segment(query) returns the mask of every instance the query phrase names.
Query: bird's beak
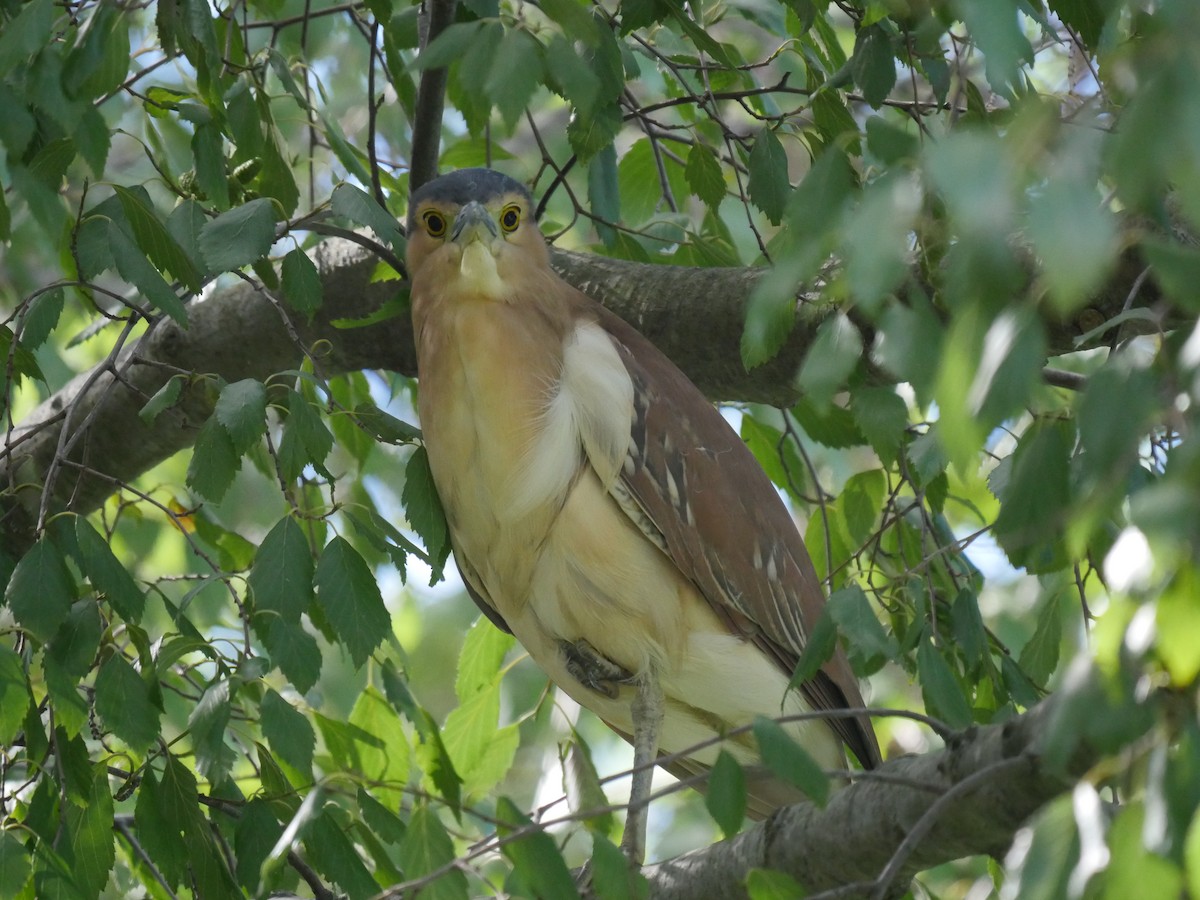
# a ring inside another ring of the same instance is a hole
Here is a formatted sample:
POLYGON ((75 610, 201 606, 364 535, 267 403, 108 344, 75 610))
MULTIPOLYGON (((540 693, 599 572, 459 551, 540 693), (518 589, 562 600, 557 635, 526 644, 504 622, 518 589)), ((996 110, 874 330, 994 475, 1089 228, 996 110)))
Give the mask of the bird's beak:
POLYGON ((455 219, 450 236, 452 241, 464 246, 478 240, 488 244, 499 235, 498 228, 487 208, 475 200, 462 207, 455 219))

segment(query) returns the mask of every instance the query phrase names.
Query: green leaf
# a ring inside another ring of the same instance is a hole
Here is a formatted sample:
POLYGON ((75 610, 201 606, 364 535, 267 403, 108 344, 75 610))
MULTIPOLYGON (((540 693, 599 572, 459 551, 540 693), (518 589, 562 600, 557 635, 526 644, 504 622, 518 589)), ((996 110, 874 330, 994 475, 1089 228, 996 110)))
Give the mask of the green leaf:
POLYGON ((236 862, 236 873, 239 883, 253 896, 262 896, 259 890, 261 869, 272 849, 283 834, 283 827, 271 810, 271 804, 266 800, 255 798, 246 803, 234 827, 233 851, 236 862))
POLYGON ((426 548, 432 569, 430 584, 436 583, 442 576, 442 572, 450 551, 449 529, 442 506, 434 485, 426 449, 422 446, 414 451, 407 464, 405 471, 405 481, 401 498, 409 523, 420 537, 426 548))
POLYGON ((198 242, 206 263, 213 272, 234 271, 266 257, 275 239, 275 207, 269 199, 259 198, 224 212, 204 225, 200 232, 198 242))
POLYGON ((228 433, 237 454, 245 454, 258 443, 266 432, 266 416, 267 396, 265 386, 257 379, 243 379, 223 387, 214 410, 216 418, 228 433))
POLYGON ((870 668, 886 659, 894 659, 898 651, 895 639, 886 632, 876 616, 866 595, 861 587, 852 584, 833 593, 827 604, 829 614, 847 640, 853 654, 861 656, 870 668))
POLYGON ((705 793, 705 805, 714 820, 728 839, 738 832, 745 817, 747 799, 744 772, 740 764, 727 750, 721 750, 715 763, 709 773, 705 793))
POLYGON ((775 870, 755 868, 749 871, 746 878, 746 887, 750 900, 796 900, 805 896, 803 888, 786 873, 775 870))
POLYGON ((299 191, 292 168, 281 152, 275 139, 272 135, 264 143, 262 154, 262 167, 257 178, 257 189, 262 196, 274 199, 279 205, 284 216, 291 216, 295 211, 299 202, 299 191))
POLYGON ((863 352, 862 336, 846 314, 840 312, 826 318, 818 327, 815 338, 806 355, 797 378, 797 386, 817 408, 827 405, 835 392, 841 388, 858 364, 863 352))
POLYGON ((609 223, 618 223, 621 219, 621 209, 618 174, 615 148, 610 144, 598 151, 588 162, 588 198, 594 217, 593 224, 599 236, 608 247, 615 243, 616 233, 609 223))
POLYGON ((288 389, 288 414, 278 452, 280 464, 285 479, 291 481, 299 477, 307 465, 313 465, 319 472, 323 471, 324 461, 333 447, 333 438, 318 412, 299 392, 288 389))
POLYGON ((786 731, 785 727, 771 719, 759 716, 754 720, 753 729, 762 761, 775 776, 799 788, 819 806, 824 806, 830 793, 830 779, 801 744, 786 731))
POLYGON ((181 395, 185 380, 184 376, 176 375, 168 379, 159 390, 155 392, 139 411, 139 418, 148 425, 152 425, 160 413, 175 405, 181 395))
POLYGON ((278 666, 298 692, 305 693, 315 685, 319 677, 322 663, 322 654, 316 639, 300 624, 277 618, 271 623, 263 642, 273 664, 278 666))
POLYGON ((1017 3, 1013 0, 959 0, 957 6, 972 36, 984 53, 986 77, 993 90, 1004 92, 1008 86, 1019 83, 1019 68, 1024 63, 1034 63, 1034 50, 1021 29, 1021 17, 1017 15, 1017 3))
POLYGON ((929 640, 922 640, 917 651, 918 673, 927 714, 942 721, 951 728, 961 729, 973 724, 971 710, 958 682, 946 661, 929 640))
POLYGON ((160 735, 160 711, 151 698, 150 691, 145 681, 121 655, 115 654, 104 663, 97 675, 95 685, 95 710, 106 726, 138 754, 144 753, 160 735))
POLYGON ((188 726, 191 736, 196 768, 210 783, 217 784, 225 780, 235 760, 235 755, 224 739, 230 716, 231 709, 230 681, 223 678, 212 682, 205 689, 189 717, 188 726))
POLYGON ((1107 365, 1089 377, 1087 387, 1078 401, 1079 438, 1084 452, 1079 456, 1085 473, 1102 485, 1120 477, 1136 462, 1139 448, 1145 436, 1145 430, 1155 413, 1157 385, 1153 376, 1144 369, 1130 369, 1120 365, 1107 365))
POLYGON ((65 675, 77 680, 82 679, 91 668, 99 649, 102 627, 98 607, 90 597, 74 603, 68 617, 45 648, 46 659, 53 660, 65 675))
POLYGON ((11 362, 12 370, 16 375, 31 377, 45 383, 45 378, 33 353, 16 339, 10 328, 6 325, 0 325, 0 359, 11 362))
POLYGON ((46 340, 59 321, 65 302, 65 293, 60 287, 39 294, 27 308, 21 321, 20 336, 20 345, 30 352, 36 351, 46 340))
POLYGON ((19 13, 6 24, 0 35, 0 81, 21 62, 40 52, 51 43, 51 32, 54 16, 54 7, 51 0, 34 0, 22 6, 19 13))
MULTIPOLYGON (((422 802, 413 810, 400 851, 400 864, 407 878, 412 879, 423 877, 452 863, 456 856, 453 843, 437 816, 426 803, 422 802)), ((427 896, 435 900, 466 900, 468 893, 467 877, 459 868, 451 866, 446 873, 422 889, 422 898, 427 896)))
POLYGON ((860 30, 856 36, 854 53, 850 61, 851 72, 865 99, 872 108, 879 109, 896 83, 896 66, 890 37, 881 25, 872 25, 860 30))
POLYGON ((257 553, 248 580, 256 612, 276 614, 288 623, 299 623, 302 614, 308 610, 313 600, 313 580, 315 569, 311 549, 303 530, 293 517, 289 515, 281 519, 264 538, 257 553))
POLYGON ((1099 0, 1048 0, 1048 6, 1063 22, 1078 33, 1086 47, 1096 48, 1100 40, 1106 17, 1106 9, 1111 9, 1099 0))
POLYGON ((867 144, 869 151, 883 163, 891 165, 916 159, 920 151, 920 144, 917 138, 909 131, 894 124, 884 117, 876 115, 867 119, 866 124, 867 144))
POLYGON ((210 501, 219 502, 225 496, 241 466, 241 459, 228 432, 214 416, 209 418, 198 434, 194 444, 186 478, 187 485, 210 501))
POLYGON ((323 298, 323 287, 317 267, 303 250, 296 248, 285 255, 282 262, 281 273, 284 296, 290 306, 310 320, 321 305, 323 298))
POLYGON ((883 463, 890 466, 896 461, 908 427, 908 405, 893 389, 884 387, 856 387, 851 390, 851 411, 855 423, 883 463))
POLYGON ((169 272, 192 292, 200 290, 200 274, 190 259, 157 216, 144 190, 131 190, 115 184, 114 189, 139 247, 159 270, 169 272))
POLYGON ((391 620, 371 570, 361 556, 344 538, 335 537, 323 550, 316 568, 315 582, 322 611, 349 652, 356 667, 361 667, 373 651, 391 631, 391 620))
POLYGON ((116 222, 107 223, 107 234, 110 253, 121 278, 138 288, 150 303, 164 312, 181 325, 187 325, 187 314, 183 303, 156 268, 150 262, 144 253, 116 222))
POLYGON ((261 704, 261 725, 263 734, 274 753, 302 774, 307 776, 311 771, 315 742, 315 734, 309 720, 275 691, 268 687, 261 704))
POLYGON ((832 656, 836 648, 838 635, 836 623, 826 607, 811 630, 789 682, 789 690, 815 677, 820 669, 832 656))
POLYGON ((740 427, 741 437, 773 484, 797 498, 806 481, 806 467, 796 448, 796 442, 779 429, 760 421, 748 412, 743 414, 740 427))
POLYGON ((0 832, 0 896, 10 898, 23 895, 32 874, 31 853, 15 836, 16 829, 7 829, 0 832))
POLYGON ((764 129, 759 134, 747 159, 748 173, 748 192, 752 203, 760 209, 774 225, 780 224, 792 190, 789 181, 786 154, 776 134, 770 129, 764 129))
POLYGON ((472 697, 494 684, 505 656, 515 643, 514 636, 497 629, 485 616, 480 615, 468 631, 459 655, 455 689, 460 703, 464 703, 472 697))
POLYGON ((508 130, 513 130, 544 77, 540 44, 527 32, 520 28, 510 28, 505 30, 504 36, 495 54, 485 87, 488 95, 500 113, 508 130))
POLYGON ((319 872, 339 886, 350 900, 367 900, 379 893, 380 886, 371 875, 348 838, 344 829, 335 818, 332 812, 336 807, 328 806, 310 825, 304 838, 304 844, 308 857, 313 860, 319 872))
POLYGON ((114 803, 109 787, 107 765, 101 763, 93 767, 93 778, 86 802, 80 805, 66 804, 62 823, 66 839, 65 851, 71 860, 71 879, 83 896, 97 897, 108 882, 108 876, 115 862, 115 831, 113 827, 114 803))
POLYGON ((869 538, 882 509, 887 486, 885 474, 882 469, 870 469, 851 476, 847 481, 837 502, 845 521, 851 542, 860 545, 865 544, 869 538))
POLYGON ((76 586, 58 547, 43 535, 18 562, 8 583, 5 595, 5 601, 19 624, 29 633, 44 643, 49 641, 67 618, 76 595, 76 586))
MULTIPOLYGON (((331 197, 331 207, 334 214, 345 217, 358 224, 371 228, 379 239, 387 243, 398 253, 403 253, 406 245, 403 236, 398 229, 396 220, 387 210, 379 206, 372 197, 360 189, 348 183, 342 183, 335 188, 331 197)), ((450 30, 458 26, 451 26, 450 30)))
POLYGON ((701 201, 714 210, 720 205, 726 195, 726 188, 723 171, 715 154, 707 145, 700 141, 695 141, 688 152, 685 167, 685 176, 692 191, 701 201))
POLYGON ((1057 421, 1036 423, 1021 439, 1013 456, 1011 475, 1001 497, 1001 508, 993 527, 996 538, 1014 566, 1023 566, 1036 573, 1053 571, 1066 566, 1068 559, 1061 539, 1070 496, 1070 456, 1074 440, 1074 430, 1069 423, 1057 421))
MULTIPOLYGON (((21 727, 32 700, 29 686, 21 656, 6 646, 0 646, 0 745, 11 746, 21 727)), ((0 861, 0 883, 3 883, 3 863, 0 861)), ((0 848, 0 856, 4 852, 0 848)))
POLYGON ((145 606, 145 596, 126 568, 113 554, 110 544, 80 515, 75 520, 75 534, 80 556, 78 562, 80 569, 97 591, 104 595, 111 606, 126 622, 136 624, 140 622, 145 606))
POLYGON ((1038 618, 1034 634, 1021 650, 1018 664, 1034 684, 1044 687, 1058 665, 1062 633, 1062 618, 1059 604, 1056 596, 1051 595, 1044 599, 1038 618))
POLYGON ((650 894, 648 881, 641 872, 631 867, 628 859, 620 849, 605 836, 603 828, 592 831, 592 857, 590 861, 591 888, 596 900, 648 900, 650 894))
MULTIPOLYGON (((578 889, 554 839, 540 828, 519 839, 506 841, 501 844, 502 853, 512 862, 516 874, 533 896, 550 900, 579 897, 578 889)), ((500 821, 498 832, 502 838, 510 836, 518 829, 530 826, 532 822, 505 796, 497 800, 496 816, 500 821)))
POLYGON ((985 659, 988 643, 988 638, 979 608, 977 594, 969 588, 963 588, 956 597, 951 608, 951 619, 952 633, 956 647, 962 656, 969 674, 974 674, 985 659))
POLYGON ((1200 605, 1197 601, 1197 577, 1195 567, 1183 566, 1176 573, 1156 602, 1157 650, 1174 684, 1183 688, 1192 684, 1200 673, 1200 643, 1194 639, 1200 626, 1200 605))
POLYGON ((407 830, 405 825, 398 815, 369 794, 365 788, 359 787, 356 799, 364 821, 374 835, 386 843, 397 844, 403 841, 407 830))
POLYGON ((377 792, 386 791, 389 804, 399 804, 405 799, 403 791, 409 776, 411 751, 400 720, 382 694, 372 686, 368 686, 355 703, 348 721, 373 737, 373 744, 360 743, 358 747, 358 773, 369 781, 377 792))

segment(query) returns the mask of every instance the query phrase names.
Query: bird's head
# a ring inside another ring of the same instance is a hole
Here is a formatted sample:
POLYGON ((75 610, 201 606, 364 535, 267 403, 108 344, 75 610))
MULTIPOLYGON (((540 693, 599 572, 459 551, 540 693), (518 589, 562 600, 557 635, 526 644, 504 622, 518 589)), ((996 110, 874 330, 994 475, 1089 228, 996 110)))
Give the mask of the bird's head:
POLYGON ((411 199, 408 220, 407 266, 416 290, 424 284, 436 284, 438 289, 483 299, 501 299, 508 296, 531 274, 548 270, 548 255, 545 242, 536 224, 531 195, 519 182, 494 170, 474 168, 459 170, 430 181, 417 190, 411 199))

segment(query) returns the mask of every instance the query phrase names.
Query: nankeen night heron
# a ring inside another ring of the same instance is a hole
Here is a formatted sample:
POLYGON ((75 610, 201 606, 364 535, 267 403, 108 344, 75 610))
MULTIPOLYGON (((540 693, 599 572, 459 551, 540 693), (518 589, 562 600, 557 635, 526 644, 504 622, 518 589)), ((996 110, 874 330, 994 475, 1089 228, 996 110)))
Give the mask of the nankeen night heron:
MULTIPOLYGON (((622 848, 639 863, 643 857, 651 761, 766 716, 863 706, 858 684, 840 649, 799 691, 786 692, 789 679, 825 600, 819 580, 791 516, 741 438, 680 370, 636 330, 556 275, 527 190, 505 174, 468 168, 438 178, 416 190, 409 205, 407 258, 419 368, 419 414, 435 483, 447 516, 455 559, 472 596, 494 624, 512 632, 558 687, 633 742, 636 774, 622 848)), ((845 768, 844 744, 866 768, 879 762, 879 748, 868 719, 854 716, 790 723, 788 731, 827 769, 845 768)), ((763 770, 752 738, 743 733, 724 744, 746 767, 750 811, 760 815, 800 797, 794 788, 763 770)), ((674 772, 701 774, 717 759, 712 745, 673 765, 674 772)))

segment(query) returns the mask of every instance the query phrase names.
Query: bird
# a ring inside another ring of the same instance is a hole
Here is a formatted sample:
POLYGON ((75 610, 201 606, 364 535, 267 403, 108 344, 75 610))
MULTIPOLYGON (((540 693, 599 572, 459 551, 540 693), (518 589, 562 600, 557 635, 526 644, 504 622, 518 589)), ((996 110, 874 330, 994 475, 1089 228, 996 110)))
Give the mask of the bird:
MULTIPOLYGON (((752 723, 758 716, 864 707, 859 684, 841 648, 796 691, 788 683, 825 602, 821 584, 792 516, 748 448, 718 410, 668 358, 631 325, 556 275, 526 186, 497 170, 470 167, 436 177, 413 191, 408 210, 406 259, 418 372, 418 414, 433 481, 448 523, 452 551, 469 594, 492 623, 513 635, 556 686, 634 744, 634 773, 621 848, 636 865, 644 862, 648 797, 654 761, 752 723)), ((790 723, 786 729, 826 770, 845 770, 847 746, 865 769, 880 763, 879 746, 867 716, 859 714, 790 723)), ((747 768, 748 811, 759 817, 801 798, 796 789, 767 773, 745 729, 722 745, 747 768)), ((675 774, 703 776, 715 762, 720 748, 711 744, 671 763, 675 774)))

